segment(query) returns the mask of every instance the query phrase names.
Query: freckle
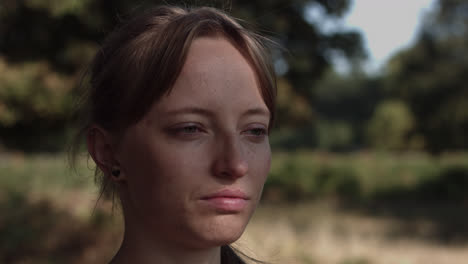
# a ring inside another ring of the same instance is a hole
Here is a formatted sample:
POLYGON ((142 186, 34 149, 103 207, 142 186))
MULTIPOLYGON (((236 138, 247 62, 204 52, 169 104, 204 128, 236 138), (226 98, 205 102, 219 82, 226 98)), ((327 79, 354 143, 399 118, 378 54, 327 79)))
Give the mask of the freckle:
POLYGON ((208 85, 206 74, 204 74, 200 76, 200 81, 199 79, 200 87, 207 87, 208 85))

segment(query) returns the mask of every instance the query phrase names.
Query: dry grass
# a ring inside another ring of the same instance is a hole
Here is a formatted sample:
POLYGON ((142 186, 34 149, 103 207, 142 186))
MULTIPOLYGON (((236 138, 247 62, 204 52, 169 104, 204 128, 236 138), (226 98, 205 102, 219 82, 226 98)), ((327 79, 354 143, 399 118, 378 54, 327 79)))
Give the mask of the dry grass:
POLYGON ((244 235, 238 243, 239 248, 249 254, 271 263, 312 264, 310 263, 331 264, 444 264, 468 264, 468 243, 460 243, 455 245, 434 241, 420 239, 420 233, 431 233, 435 227, 430 221, 423 220, 410 223, 414 230, 415 237, 410 233, 402 235, 400 231, 406 229, 409 223, 392 217, 369 216, 354 212, 348 212, 341 210, 339 206, 329 201, 300 204, 290 206, 266 205, 259 209, 249 225, 244 235))
MULTIPOLYGON (((403 202, 386 205, 345 204, 327 199, 322 201, 295 203, 263 203, 258 209, 241 240, 236 243, 239 249, 249 255, 273 264, 290 263, 295 264, 468 264, 468 202, 457 204, 426 204, 422 201, 411 203, 403 202)), ((89 176, 76 176, 64 166, 64 157, 25 157, 19 156, 0 157, 0 225, 0 263, 104 263, 111 258, 119 245, 122 232, 118 209, 112 217, 110 202, 100 201, 93 214, 98 194, 89 176)), ((85 175, 91 175, 85 161, 79 170, 85 175)))
MULTIPOLYGON (((333 201, 325 201, 290 204, 266 204, 259 207, 242 238, 235 244, 239 249, 248 255, 273 264, 289 263, 294 264, 466 264, 468 259, 468 242, 453 243, 453 244, 424 238, 426 234, 430 236, 437 227, 431 220, 403 220, 397 217, 371 215, 355 210, 345 210, 333 201)), ((48 230, 50 244, 47 248, 48 254, 65 254, 64 250, 74 252, 71 258, 66 259, 68 263, 104 263, 109 259, 118 247, 122 231, 118 209, 112 216, 110 203, 105 201, 99 203, 93 214, 96 198, 92 192, 77 192, 60 193, 61 199, 57 199, 57 194, 31 197, 31 205, 47 202, 49 208, 53 209, 54 227, 48 230), (70 248, 59 248, 64 241, 73 241, 70 248)), ((38 261, 38 257, 46 260, 44 256, 35 254, 17 263, 53 263, 46 261, 38 261)))

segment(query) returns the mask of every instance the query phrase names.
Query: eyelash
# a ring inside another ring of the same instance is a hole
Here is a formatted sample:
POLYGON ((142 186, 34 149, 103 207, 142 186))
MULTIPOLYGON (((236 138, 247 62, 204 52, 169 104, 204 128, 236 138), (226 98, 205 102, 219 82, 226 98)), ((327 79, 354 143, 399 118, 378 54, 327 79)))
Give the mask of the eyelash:
MULTIPOLYGON (((172 130, 173 134, 177 135, 186 136, 193 136, 199 133, 200 133, 204 132, 203 128, 199 125, 195 124, 189 124, 179 127, 177 127, 172 130)), ((254 128, 246 130, 243 132, 248 136, 256 138, 262 138, 268 135, 268 130, 262 127, 258 127, 260 128, 254 128)))
POLYGON ((203 132, 203 131, 200 126, 193 124, 189 124, 191 125, 187 125, 173 129, 176 134, 182 133, 180 134, 190 135, 201 132, 203 132), (195 130, 197 131, 192 131, 195 130))
POLYGON ((267 135, 268 134, 266 129, 262 128, 252 128, 254 129, 250 129, 246 131, 250 133, 249 134, 255 137, 262 137, 267 135))

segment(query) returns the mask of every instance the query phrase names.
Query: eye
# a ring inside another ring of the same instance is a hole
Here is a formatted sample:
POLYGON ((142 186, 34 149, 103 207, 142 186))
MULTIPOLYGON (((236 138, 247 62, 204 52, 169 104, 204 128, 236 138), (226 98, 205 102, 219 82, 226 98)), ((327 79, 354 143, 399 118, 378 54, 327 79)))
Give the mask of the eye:
POLYGON ((268 132, 267 128, 263 125, 259 124, 254 124, 250 126, 245 130, 244 130, 243 134, 252 141, 255 142, 263 142, 264 139, 268 136, 268 132))
POLYGON ((246 132, 249 134, 255 136, 263 136, 267 134, 267 133, 266 129, 262 128, 253 128, 255 129, 251 129, 246 132))
POLYGON ((199 132, 201 132, 201 130, 198 126, 194 125, 188 125, 190 126, 186 126, 179 128, 179 132, 181 132, 189 134, 193 134, 199 132))
POLYGON ((201 125, 196 123, 184 123, 177 125, 169 129, 170 134, 177 137, 188 138, 196 137, 205 131, 201 125))

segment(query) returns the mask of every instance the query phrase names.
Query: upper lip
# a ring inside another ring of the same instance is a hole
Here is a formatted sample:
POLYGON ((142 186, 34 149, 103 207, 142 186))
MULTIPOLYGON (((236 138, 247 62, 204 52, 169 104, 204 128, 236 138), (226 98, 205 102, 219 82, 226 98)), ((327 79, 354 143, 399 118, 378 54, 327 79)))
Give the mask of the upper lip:
POLYGON ((224 190, 217 191, 215 192, 201 197, 201 199, 205 200, 207 199, 220 198, 224 197, 225 198, 236 198, 241 199, 248 200, 249 198, 245 193, 238 189, 222 189, 224 190))

